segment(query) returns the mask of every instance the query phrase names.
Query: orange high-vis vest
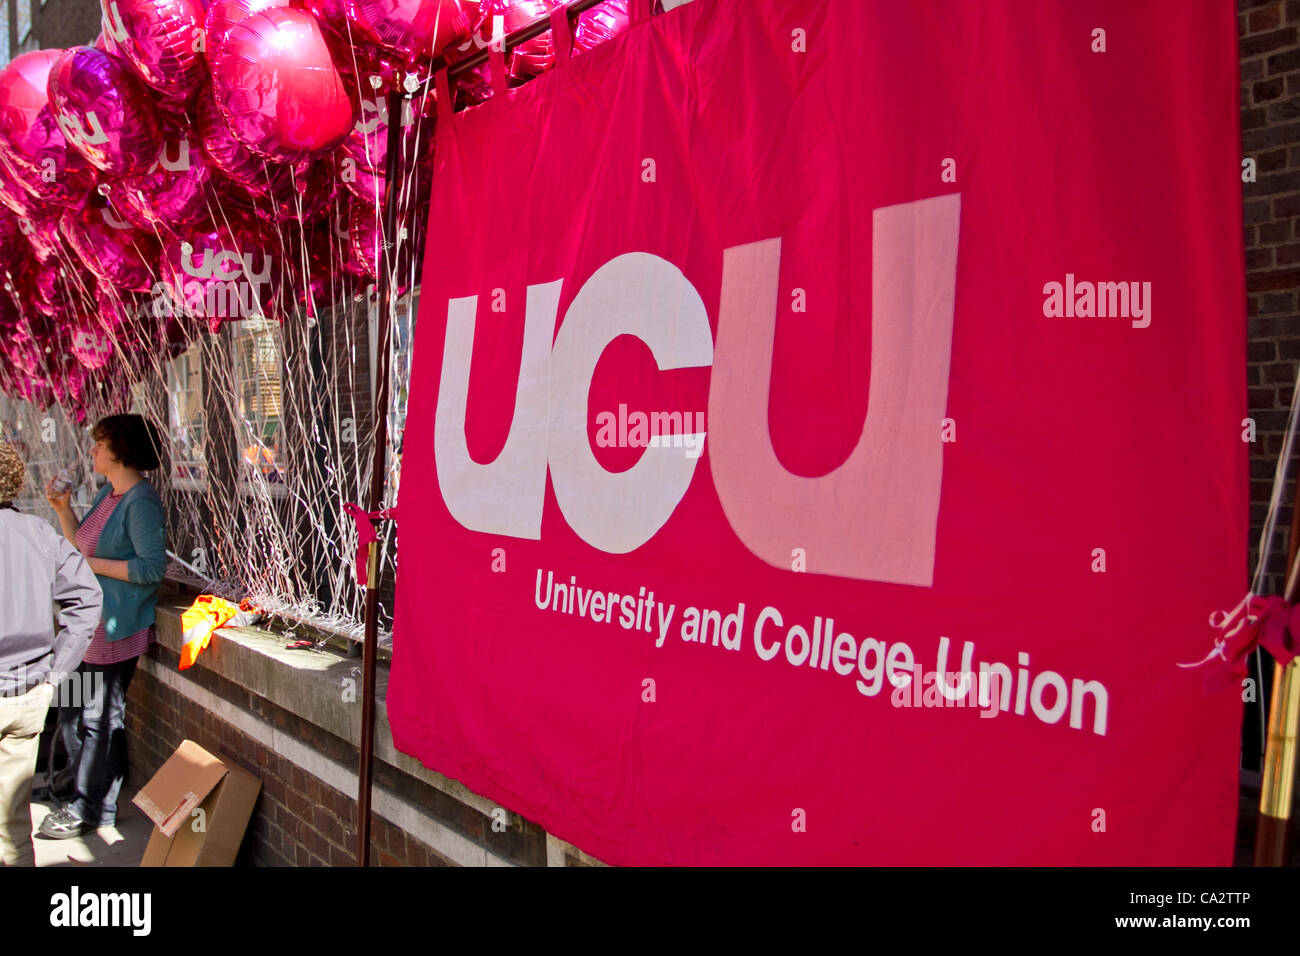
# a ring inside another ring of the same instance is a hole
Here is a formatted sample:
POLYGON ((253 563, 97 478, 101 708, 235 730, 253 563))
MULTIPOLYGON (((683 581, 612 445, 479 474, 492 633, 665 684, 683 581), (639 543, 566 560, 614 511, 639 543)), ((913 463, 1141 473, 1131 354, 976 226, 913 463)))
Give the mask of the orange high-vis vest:
POLYGON ((185 670, 192 666, 198 657, 208 646, 214 631, 228 622, 241 610, 238 606, 213 595, 205 594, 197 597, 193 605, 182 613, 183 642, 180 657, 179 670, 185 670))

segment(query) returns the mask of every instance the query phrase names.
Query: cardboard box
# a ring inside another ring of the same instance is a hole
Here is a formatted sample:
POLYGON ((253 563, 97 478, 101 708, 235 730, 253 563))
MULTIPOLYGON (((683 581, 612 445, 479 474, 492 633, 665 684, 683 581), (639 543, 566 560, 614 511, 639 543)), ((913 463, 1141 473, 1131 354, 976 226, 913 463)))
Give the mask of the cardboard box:
POLYGON ((154 822, 155 827, 140 864, 144 867, 233 866, 261 787, 261 781, 230 761, 223 762, 192 741, 185 740, 132 801, 154 822))

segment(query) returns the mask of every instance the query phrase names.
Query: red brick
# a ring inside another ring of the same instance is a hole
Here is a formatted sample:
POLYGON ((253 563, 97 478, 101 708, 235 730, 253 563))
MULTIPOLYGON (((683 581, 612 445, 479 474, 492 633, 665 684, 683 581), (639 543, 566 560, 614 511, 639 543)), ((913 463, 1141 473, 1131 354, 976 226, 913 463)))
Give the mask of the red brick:
POLYGON ((1284 94, 1285 84, 1283 77, 1272 77, 1254 83, 1251 88, 1251 93, 1254 103, 1260 103, 1267 102, 1278 98, 1284 94))
MULTIPOLYGON (((1288 240, 1291 236, 1291 224, 1287 219, 1280 222, 1266 223, 1258 227, 1258 241, 1262 244, 1274 244, 1288 240)), ((1247 246, 1252 244, 1247 242, 1247 246)))
POLYGON ((1296 369, 1294 365, 1289 363, 1281 363, 1262 367, 1263 378, 1265 382, 1278 383, 1294 383, 1296 376, 1296 369))
POLYGON ((1245 203, 1244 208, 1244 222, 1247 224, 1267 222, 1276 217, 1271 213, 1269 200, 1258 200, 1245 203))
POLYGON ((1248 19, 1248 30, 1251 34, 1280 27, 1282 21, 1282 8, 1280 2, 1250 12, 1248 19))
POLYGON ((1283 53, 1271 55, 1266 60, 1269 75, 1284 74, 1300 68, 1300 48, 1283 53))
POLYGON ((1269 123, 1288 121, 1300 117, 1300 97, 1293 96, 1285 100, 1271 104, 1267 108, 1267 119, 1269 123))
POLYGON ((1239 56, 1243 58, 1282 49, 1295 44, 1297 39, 1297 32, 1295 26, 1289 26, 1263 33, 1256 34, 1241 38, 1239 42, 1239 56))
POLYGON ((1257 169, 1261 172, 1270 172, 1284 169, 1286 165, 1286 151, 1283 147, 1274 150, 1262 153, 1257 158, 1257 169))
POLYGON ((1281 290, 1293 290, 1300 287, 1300 270, 1276 270, 1271 272, 1261 273, 1253 273, 1247 276, 1247 289, 1252 293, 1281 290))
MULTIPOLYGON (((1252 363, 1267 362, 1273 361, 1278 354, 1279 347, 1277 343, 1265 340, 1249 341, 1247 348, 1247 360, 1252 363)), ((1300 355, 1292 355, 1282 354, 1281 358, 1300 358, 1300 355)), ((1300 348, 1300 342, 1287 343, 1300 348)))
POLYGON ((308 797, 294 790, 291 790, 286 793, 285 805, 290 814, 297 819, 306 819, 312 805, 308 797))
POLYGON ((336 867, 345 867, 355 865, 356 860, 354 854, 341 848, 336 846, 332 846, 330 852, 330 865, 336 867))
POLYGON ((303 826, 299 838, 301 842, 313 856, 321 860, 327 859, 329 852, 329 843, 320 833, 310 827, 303 826))

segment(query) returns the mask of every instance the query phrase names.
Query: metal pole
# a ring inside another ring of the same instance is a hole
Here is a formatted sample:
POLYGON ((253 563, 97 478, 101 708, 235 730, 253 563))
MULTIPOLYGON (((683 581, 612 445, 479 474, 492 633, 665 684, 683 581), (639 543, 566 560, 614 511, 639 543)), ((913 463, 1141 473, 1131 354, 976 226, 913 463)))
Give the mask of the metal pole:
MULTIPOLYGON (((1254 859, 1254 866, 1280 867, 1285 865, 1289 846, 1291 809, 1293 804, 1297 742, 1297 728, 1300 724, 1300 659, 1295 659, 1288 666, 1275 665, 1263 770, 1254 859)), ((1287 579, 1283 596, 1288 603, 1294 603, 1300 591, 1300 565, 1296 560, 1300 537, 1300 485, 1293 511, 1287 579)))
MULTIPOLYGON (((544 16, 521 28, 506 35, 503 42, 505 52, 546 32, 551 29, 549 16, 544 16)), ((489 58, 489 50, 484 48, 465 58, 458 60, 448 68, 448 78, 453 79, 487 62, 489 58)), ((604 0, 573 0, 567 6, 567 15, 572 18, 598 5, 604 0)), ((440 59, 431 71, 431 75, 447 63, 440 59)))
MULTIPOLYGON (((390 367, 389 356, 393 305, 393 277, 398 266, 398 217, 399 173, 401 169, 403 94, 395 89, 388 94, 388 115, 385 190, 383 198, 383 244, 378 284, 376 391, 374 399, 374 444, 368 510, 375 511, 382 508, 387 466, 389 383, 390 367)), ((378 630, 379 564, 377 543, 369 544, 364 624, 362 718, 358 780, 357 867, 369 866, 378 630)))

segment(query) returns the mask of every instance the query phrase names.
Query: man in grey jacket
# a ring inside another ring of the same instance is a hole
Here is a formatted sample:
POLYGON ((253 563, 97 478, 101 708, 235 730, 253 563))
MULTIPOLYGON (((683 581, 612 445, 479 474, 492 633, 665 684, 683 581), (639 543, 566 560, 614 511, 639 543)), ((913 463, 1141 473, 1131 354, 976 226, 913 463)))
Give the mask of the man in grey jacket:
POLYGON ((34 851, 31 839, 30 799, 40 734, 57 684, 77 669, 89 646, 101 614, 102 592, 84 557, 45 520, 16 512, 12 503, 21 493, 26 468, 12 445, 0 439, 0 865, 34 865, 34 851), (58 634, 54 633, 53 601, 60 603, 58 634))

